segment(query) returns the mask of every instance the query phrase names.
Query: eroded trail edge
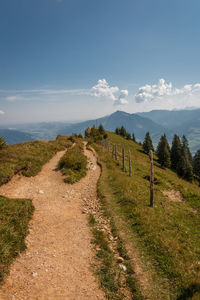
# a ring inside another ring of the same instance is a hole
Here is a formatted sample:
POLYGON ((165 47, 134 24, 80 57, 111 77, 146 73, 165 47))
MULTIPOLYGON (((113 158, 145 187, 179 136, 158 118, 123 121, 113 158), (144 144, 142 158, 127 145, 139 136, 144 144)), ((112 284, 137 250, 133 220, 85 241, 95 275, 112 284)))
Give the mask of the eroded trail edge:
POLYGON ((29 227, 29 233, 26 239, 27 250, 18 257, 11 267, 10 274, 6 279, 0 290, 0 299, 5 300, 11 299, 22 300, 42 299, 46 300, 65 299, 82 299, 105 299, 104 293, 99 287, 98 279, 94 275, 91 269, 91 264, 93 260, 93 252, 91 244, 91 234, 88 225, 87 214, 83 214, 83 202, 86 199, 93 201, 97 199, 96 188, 100 173, 100 169, 96 162, 95 154, 85 149, 85 154, 88 158, 88 171, 86 176, 79 182, 73 185, 64 184, 63 177, 60 172, 56 170, 58 162, 65 152, 65 151, 58 152, 43 168, 41 172, 36 176, 31 178, 16 176, 7 184, 0 187, 0 194, 12 198, 31 198, 35 207, 34 215, 29 227))

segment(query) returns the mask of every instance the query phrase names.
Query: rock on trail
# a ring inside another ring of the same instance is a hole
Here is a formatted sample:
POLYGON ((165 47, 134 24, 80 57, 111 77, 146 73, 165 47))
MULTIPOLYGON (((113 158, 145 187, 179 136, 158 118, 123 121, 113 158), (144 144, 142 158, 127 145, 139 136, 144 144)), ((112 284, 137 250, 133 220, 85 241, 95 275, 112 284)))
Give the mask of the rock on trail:
POLYGON ((3 300, 67 300, 93 300, 97 299, 101 300, 105 299, 104 293, 99 288, 98 280, 93 274, 91 268, 91 263, 93 260, 93 251, 90 243, 91 239, 90 230, 88 226, 87 214, 82 214, 82 205, 86 198, 92 201, 97 198, 96 191, 96 186, 100 173, 100 169, 96 162, 94 153, 85 149, 85 153, 88 158, 89 164, 87 175, 79 182, 73 185, 69 185, 63 182, 63 177, 60 172, 56 170, 58 162, 65 152, 63 151, 59 152, 44 166, 42 170, 37 176, 28 178, 17 175, 8 183, 0 187, 0 194, 8 197, 19 198, 28 198, 33 199, 33 204, 35 207, 35 211, 29 227, 29 233, 26 239, 27 250, 20 255, 15 261, 11 267, 10 274, 5 280, 3 285, 0 289, 0 299, 3 300))

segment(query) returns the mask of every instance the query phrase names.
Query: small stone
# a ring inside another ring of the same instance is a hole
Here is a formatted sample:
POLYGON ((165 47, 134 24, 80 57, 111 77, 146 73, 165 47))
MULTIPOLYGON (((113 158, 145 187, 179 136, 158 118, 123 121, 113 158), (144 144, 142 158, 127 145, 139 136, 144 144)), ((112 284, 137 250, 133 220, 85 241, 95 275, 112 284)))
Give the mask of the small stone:
POLYGON ((110 236, 109 239, 111 241, 113 241, 114 238, 112 237, 114 236, 110 236))
POLYGON ((100 251, 102 249, 98 247, 98 248, 95 249, 98 251, 100 251))
POLYGON ((116 258, 118 263, 123 263, 124 262, 124 258, 122 257, 118 257, 116 258))
POLYGON ((38 273, 37 275, 37 272, 32 272, 32 276, 35 277, 37 277, 38 273))
POLYGON ((128 270, 127 269, 125 265, 121 264, 119 264, 119 267, 124 271, 128 270))
POLYGON ((44 191, 43 190, 39 190, 39 194, 44 194, 44 191))

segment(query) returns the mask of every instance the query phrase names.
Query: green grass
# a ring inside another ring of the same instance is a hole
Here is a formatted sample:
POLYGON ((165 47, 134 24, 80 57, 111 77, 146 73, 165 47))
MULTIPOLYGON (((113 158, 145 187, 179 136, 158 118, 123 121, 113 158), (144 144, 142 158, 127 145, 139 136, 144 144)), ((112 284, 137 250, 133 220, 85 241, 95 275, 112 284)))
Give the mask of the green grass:
POLYGON ((72 145, 72 142, 68 140, 68 138, 63 136, 59 136, 55 141, 44 142, 40 141, 29 142, 7 146, 6 148, 0 151, 0 185, 1 185, 9 181, 15 174, 20 173, 28 177, 37 175, 41 169, 43 165, 47 162, 54 156, 57 151, 62 150, 72 145))
POLYGON ((65 182, 72 184, 78 181, 83 177, 86 175, 87 169, 87 159, 85 155, 83 153, 83 143, 77 140, 76 144, 72 148, 67 151, 65 155, 61 158, 59 162, 59 166, 62 172, 66 177, 65 178, 65 182))
MULTIPOLYGON (((155 208, 149 207, 149 160, 148 156, 142 153, 142 149, 138 144, 126 140, 114 134, 109 133, 109 138, 110 142, 117 143, 119 153, 120 147, 124 147, 127 155, 129 148, 132 153, 132 160, 133 176, 129 177, 127 173, 122 172, 122 164, 120 156, 117 162, 113 160, 110 153, 100 146, 96 145, 95 148, 99 156, 100 161, 103 167, 102 178, 100 188, 102 194, 107 195, 106 199, 109 210, 116 223, 117 228, 123 233, 123 239, 125 244, 129 245, 130 255, 134 255, 134 246, 139 251, 141 261, 145 267, 146 273, 152 275, 153 279, 148 295, 152 300, 157 299, 200 299, 200 217, 199 213, 200 209, 200 187, 195 183, 189 183, 177 177, 175 173, 169 170, 165 170, 161 169, 156 161, 154 167, 157 183, 155 186, 155 208), (162 190, 170 189, 179 190, 183 196, 184 202, 171 202, 167 197, 163 195, 162 190), (195 208, 196 212, 190 210, 195 208)), ((126 168, 128 171, 128 161, 126 158, 126 168)))
POLYGON ((0 283, 2 283, 4 277, 9 271, 9 267, 18 254, 26 249, 25 240, 28 230, 28 224, 33 212, 34 208, 33 208, 31 200, 25 199, 10 199, 0 196, 0 283))
MULTIPOLYGON (((119 254, 125 259, 124 264, 126 266, 127 270, 126 274, 123 273, 118 264, 114 255, 113 251, 111 251, 107 235, 103 231, 98 228, 98 221, 96 221, 94 216, 90 214, 89 219, 89 223, 92 228, 93 239, 92 242, 98 250, 96 250, 96 259, 97 263, 94 265, 95 273, 99 276, 101 287, 104 289, 107 299, 118 300, 126 299, 127 291, 128 291, 129 296, 132 291, 135 300, 142 300, 143 298, 137 290, 135 280, 133 274, 132 268, 129 262, 129 259, 123 245, 121 245, 121 241, 119 237, 115 227, 115 233, 114 237, 118 237, 118 247, 119 254)), ((112 224, 112 229, 114 228, 114 224, 112 224)))

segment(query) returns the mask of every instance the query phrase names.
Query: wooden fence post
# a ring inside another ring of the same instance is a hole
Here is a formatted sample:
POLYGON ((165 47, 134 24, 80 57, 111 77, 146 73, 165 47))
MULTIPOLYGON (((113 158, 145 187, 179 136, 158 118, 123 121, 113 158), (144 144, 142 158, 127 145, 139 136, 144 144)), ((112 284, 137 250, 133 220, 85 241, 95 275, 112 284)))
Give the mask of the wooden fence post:
POLYGON ((108 146, 107 149, 109 153, 109 141, 107 145, 108 146))
POLYGON ((150 206, 153 207, 154 207, 154 177, 153 162, 153 152, 151 149, 149 153, 150 161, 150 206))
POLYGON ((112 152, 112 158, 114 158, 114 153, 115 147, 113 143, 112 152))
POLYGON ((131 159, 131 152, 129 149, 129 176, 131 177, 132 176, 132 172, 131 159))
POLYGON ((124 173, 125 171, 125 152, 123 147, 122 149, 122 167, 124 173))
POLYGON ((117 160, 117 144, 115 144, 115 160, 117 160))

